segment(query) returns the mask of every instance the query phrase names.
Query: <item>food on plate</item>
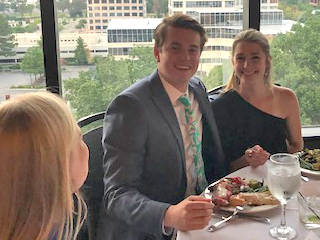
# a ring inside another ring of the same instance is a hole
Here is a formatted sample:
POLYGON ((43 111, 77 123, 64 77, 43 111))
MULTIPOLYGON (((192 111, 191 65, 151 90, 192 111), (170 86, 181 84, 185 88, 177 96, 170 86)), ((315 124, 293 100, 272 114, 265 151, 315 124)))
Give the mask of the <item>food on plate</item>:
POLYGON ((300 166, 303 168, 316 171, 320 171, 320 149, 316 149, 308 150, 310 149, 306 149, 302 151, 301 151, 299 155, 300 162, 300 166))
POLYGON ((243 179, 239 177, 234 177, 232 178, 225 178, 221 180, 217 183, 213 185, 208 187, 209 190, 212 194, 212 202, 218 206, 238 206, 251 205, 255 206, 268 205, 275 205, 280 203, 274 198, 268 189, 268 187, 263 185, 263 181, 258 181, 254 179, 243 179))

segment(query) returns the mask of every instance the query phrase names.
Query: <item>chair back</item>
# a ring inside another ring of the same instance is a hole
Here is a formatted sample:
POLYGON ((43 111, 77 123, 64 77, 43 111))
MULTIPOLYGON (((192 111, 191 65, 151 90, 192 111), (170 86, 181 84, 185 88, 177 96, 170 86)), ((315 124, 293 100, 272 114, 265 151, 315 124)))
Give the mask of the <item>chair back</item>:
POLYGON ((79 240, 94 240, 96 237, 96 232, 100 216, 100 210, 101 208, 104 190, 103 177, 104 174, 102 161, 103 157, 102 138, 102 130, 103 128, 101 120, 104 118, 104 112, 100 112, 83 118, 78 121, 78 124, 82 129, 86 129, 83 135, 84 142, 86 143, 89 149, 89 171, 88 176, 84 184, 81 188, 80 191, 83 195, 88 207, 88 214, 87 219, 77 238, 79 240), (95 126, 93 127, 95 128, 87 129, 89 125, 95 126))

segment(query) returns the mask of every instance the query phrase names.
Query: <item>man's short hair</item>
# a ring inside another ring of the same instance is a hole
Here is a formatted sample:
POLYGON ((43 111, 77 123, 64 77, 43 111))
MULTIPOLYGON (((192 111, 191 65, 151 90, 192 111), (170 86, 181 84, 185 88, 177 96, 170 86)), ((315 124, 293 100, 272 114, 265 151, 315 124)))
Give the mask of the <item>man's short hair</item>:
POLYGON ((207 40, 206 32, 199 22, 187 15, 183 14, 174 14, 173 16, 167 17, 163 19, 162 23, 159 24, 155 30, 154 35, 155 43, 156 47, 160 50, 163 45, 165 41, 167 32, 169 27, 181 28, 186 29, 190 29, 195 31, 199 33, 200 37, 200 48, 202 52, 204 45, 207 40))

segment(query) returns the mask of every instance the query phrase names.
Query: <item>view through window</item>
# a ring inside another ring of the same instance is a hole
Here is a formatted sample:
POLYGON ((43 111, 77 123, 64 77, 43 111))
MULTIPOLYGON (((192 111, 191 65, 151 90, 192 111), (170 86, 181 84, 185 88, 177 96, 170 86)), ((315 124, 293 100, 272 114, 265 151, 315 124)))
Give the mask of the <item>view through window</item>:
POLYGON ((0 102, 1 102, 14 97, 19 94, 36 91, 40 91, 45 89, 45 85, 43 53, 41 39, 41 19, 40 14, 39 1, 15 0, 2 0, 0 4, 0 80, 0 102))
MULTIPOLYGON (((177 13, 185 13, 198 20, 204 27, 209 38, 202 53, 197 75, 203 80, 208 90, 227 82, 232 72, 230 57, 231 46, 234 38, 242 29, 243 21, 243 0, 159 0, 155 1, 135 0, 56 0, 57 7, 60 53, 60 61, 62 74, 63 96, 70 104, 77 118, 105 110, 108 105, 116 95, 136 81, 152 73, 157 68, 153 53, 153 32, 163 17, 177 13)), ((295 91, 299 99, 301 111, 301 118, 303 126, 320 124, 320 65, 319 61, 320 49, 320 10, 318 0, 261 0, 260 29, 270 40, 272 50, 273 76, 274 81, 295 91)), ((41 41, 41 29, 39 7, 39 2, 34 0, 3 0, 0 6, 1 34, 2 40, 0 50, 1 101, 27 91, 37 91, 44 88, 44 80, 41 41)))

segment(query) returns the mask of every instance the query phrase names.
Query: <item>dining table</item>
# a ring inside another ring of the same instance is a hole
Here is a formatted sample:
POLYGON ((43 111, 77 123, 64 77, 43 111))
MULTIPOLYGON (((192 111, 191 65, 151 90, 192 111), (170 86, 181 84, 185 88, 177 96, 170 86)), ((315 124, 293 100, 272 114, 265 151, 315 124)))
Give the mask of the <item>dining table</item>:
MULTIPOLYGON (((177 231, 177 240, 270 240, 274 239, 269 234, 269 229, 280 224, 281 216, 281 207, 277 205, 277 207, 260 212, 255 212, 254 215, 261 217, 266 217, 270 219, 270 223, 266 223, 253 220, 237 217, 225 223, 220 227, 211 232, 207 231, 208 226, 222 220, 220 218, 212 217, 207 227, 200 230, 186 231, 177 231)), ((297 198, 296 196, 288 201, 285 214, 287 225, 294 228, 298 234, 296 238, 298 240, 313 240, 320 239, 320 228, 311 230, 307 230, 299 218, 299 207, 297 198)), ((227 177, 239 177, 249 179, 263 180, 266 181, 267 177, 267 162, 265 164, 255 168, 248 166, 240 169, 226 176, 227 177)), ((307 176, 311 182, 315 181, 315 186, 320 186, 320 176, 307 176)), ((301 188, 305 185, 301 184, 301 188)))

